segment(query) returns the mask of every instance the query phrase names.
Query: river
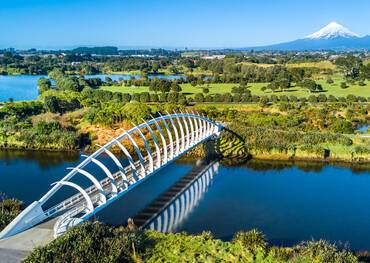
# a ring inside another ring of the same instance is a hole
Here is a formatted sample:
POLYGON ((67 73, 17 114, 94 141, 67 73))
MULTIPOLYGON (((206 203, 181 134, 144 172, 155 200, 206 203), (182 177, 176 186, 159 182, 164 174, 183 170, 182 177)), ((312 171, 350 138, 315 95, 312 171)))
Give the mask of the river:
MULTIPOLYGON (((349 167, 331 164, 297 162, 297 163, 251 161, 241 166, 229 166, 219 165, 211 176, 200 178, 201 183, 180 195, 178 201, 174 200, 175 210, 168 209, 163 212, 172 226, 160 227, 165 231, 171 228, 171 231, 185 231, 189 233, 200 233, 204 231, 211 231, 215 237, 228 241, 238 231, 256 228, 264 232, 270 243, 278 245, 293 245, 305 240, 322 238, 335 242, 349 243, 352 249, 360 250, 365 249, 370 250, 370 190, 370 175, 368 167, 355 166, 349 167), (177 211, 177 206, 181 200, 192 204, 184 211, 177 211)), ((57 153, 2 151, 0 155, 0 190, 9 197, 19 198, 27 204, 39 198, 50 188, 50 184, 62 178, 68 167, 74 166, 80 162, 82 157, 77 154, 57 153)), ((111 224, 124 224, 128 217, 133 217, 194 168, 196 161, 180 160, 158 173, 97 215, 96 219, 111 224)), ((89 170, 95 174, 97 171, 89 170)))
MULTIPOLYGON (((4 102, 9 100, 11 97, 14 101, 27 100, 33 100, 38 98, 37 82, 40 77, 47 77, 43 75, 12 75, 4 76, 0 75, 0 102, 4 102)), ((132 77, 139 78, 141 75, 121 74, 99 74, 97 75, 86 75, 85 77, 89 78, 98 77, 103 80, 107 77, 109 77, 113 80, 125 79, 126 80, 132 77)), ((178 75, 148 75, 149 78, 155 78, 153 77, 172 79, 177 79, 183 77, 178 75)))

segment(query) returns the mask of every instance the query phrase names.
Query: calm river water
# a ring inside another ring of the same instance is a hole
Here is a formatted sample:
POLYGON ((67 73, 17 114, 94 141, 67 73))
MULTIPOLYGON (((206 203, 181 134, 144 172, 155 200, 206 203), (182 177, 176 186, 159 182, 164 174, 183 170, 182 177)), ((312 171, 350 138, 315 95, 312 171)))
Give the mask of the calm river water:
MULTIPOLYGON (((256 228, 264 232, 270 243, 284 245, 296 244, 303 240, 318 239, 322 238, 337 242, 349 243, 352 249, 370 249, 370 173, 368 167, 352 167, 315 163, 297 163, 252 161, 243 166, 233 167, 220 165, 211 177, 202 178, 202 187, 192 188, 193 194, 184 194, 184 199, 193 205, 180 215, 175 215, 177 223, 167 220, 174 225, 172 231, 185 231, 191 233, 199 233, 206 230, 212 232, 215 237, 229 240, 236 231, 256 228)), ((27 204, 39 198, 49 189, 51 184, 65 175, 67 167, 75 166, 82 159, 76 154, 28 152, 14 152, 2 151, 0 155, 0 190, 9 197, 19 198, 27 204)), ((183 176, 190 172, 195 165, 194 161, 181 161, 169 166, 161 172, 155 175, 99 214, 96 218, 110 224, 122 224, 129 218, 142 210, 183 176)), ((166 216, 171 215, 171 210, 166 216)))

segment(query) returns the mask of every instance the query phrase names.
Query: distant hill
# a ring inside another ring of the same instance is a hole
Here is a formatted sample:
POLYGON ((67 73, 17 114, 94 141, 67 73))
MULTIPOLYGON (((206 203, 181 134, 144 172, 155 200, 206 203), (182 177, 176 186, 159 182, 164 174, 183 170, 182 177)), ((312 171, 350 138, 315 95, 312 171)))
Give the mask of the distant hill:
POLYGON ((104 46, 102 47, 79 47, 71 50, 72 53, 85 54, 104 55, 117 55, 118 53, 118 49, 117 47, 109 46, 104 46))
POLYGON ((309 35, 304 38, 289 42, 281 43, 272 45, 253 47, 245 48, 247 51, 252 49, 258 51, 268 50, 281 51, 303 51, 326 50, 340 51, 353 50, 370 50, 370 36, 359 37, 356 33, 354 33, 347 28, 335 22, 331 22, 326 26, 313 34, 309 35))

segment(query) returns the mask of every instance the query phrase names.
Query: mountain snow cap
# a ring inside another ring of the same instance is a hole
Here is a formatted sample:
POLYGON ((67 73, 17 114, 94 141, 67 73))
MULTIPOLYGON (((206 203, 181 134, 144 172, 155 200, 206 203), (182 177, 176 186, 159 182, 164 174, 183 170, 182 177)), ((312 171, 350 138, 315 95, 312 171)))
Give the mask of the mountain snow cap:
POLYGON ((332 22, 318 31, 306 37, 308 39, 329 39, 342 37, 343 38, 350 38, 359 37, 359 35, 351 31, 347 28, 341 25, 336 22, 332 22))

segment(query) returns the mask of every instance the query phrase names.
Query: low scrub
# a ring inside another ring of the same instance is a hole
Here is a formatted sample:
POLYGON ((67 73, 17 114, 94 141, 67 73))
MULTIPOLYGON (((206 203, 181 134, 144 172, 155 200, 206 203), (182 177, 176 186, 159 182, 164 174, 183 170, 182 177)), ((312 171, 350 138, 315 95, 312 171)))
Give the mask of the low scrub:
POLYGON ((88 222, 71 230, 45 247, 35 249, 24 262, 308 262, 323 262, 328 263, 335 262, 358 262, 357 257, 347 250, 340 250, 334 245, 322 240, 305 242, 290 248, 269 246, 263 234, 256 230, 237 233, 231 242, 227 242, 216 239, 208 231, 198 235, 189 235, 185 233, 167 234, 149 230, 139 231, 134 228, 110 227, 97 222, 88 222))
POLYGON ((0 231, 6 227, 21 211, 22 209, 22 202, 18 200, 14 199, 2 199, 4 200, 0 200, 0 231))

